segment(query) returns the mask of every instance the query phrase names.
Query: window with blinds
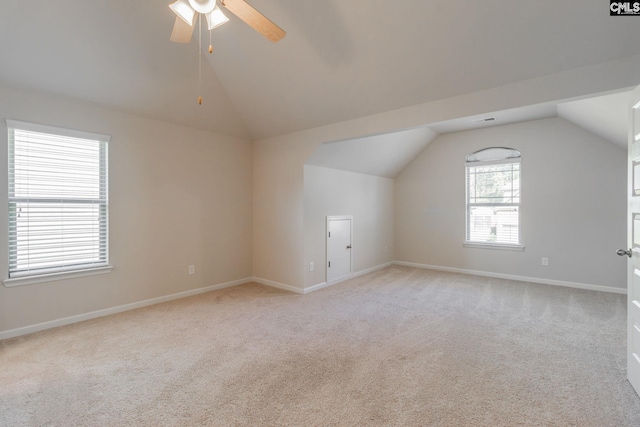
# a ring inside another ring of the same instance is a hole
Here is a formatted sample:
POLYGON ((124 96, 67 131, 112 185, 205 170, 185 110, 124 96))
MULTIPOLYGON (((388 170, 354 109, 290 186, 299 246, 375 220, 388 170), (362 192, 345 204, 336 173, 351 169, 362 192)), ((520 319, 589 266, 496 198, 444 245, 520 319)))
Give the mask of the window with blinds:
POLYGON ((520 179, 521 155, 518 150, 497 147, 482 150, 467 156, 466 169, 466 177, 467 189, 466 206, 467 212, 466 243, 473 243, 491 245, 510 245, 517 246, 521 245, 520 234, 520 179))
POLYGON ((108 266, 108 144, 110 137, 101 135, 15 121, 7 120, 9 149, 9 277, 14 278, 89 269, 108 266))

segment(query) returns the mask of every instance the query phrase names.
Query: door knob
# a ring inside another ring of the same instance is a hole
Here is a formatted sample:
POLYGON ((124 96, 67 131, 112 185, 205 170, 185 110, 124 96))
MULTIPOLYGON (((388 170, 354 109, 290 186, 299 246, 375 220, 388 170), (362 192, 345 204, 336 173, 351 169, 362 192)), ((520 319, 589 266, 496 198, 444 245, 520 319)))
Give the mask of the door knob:
POLYGON ((618 249, 616 253, 620 256, 624 256, 625 255, 629 257, 632 257, 632 250, 630 249, 626 250, 622 249, 618 249))
POLYGON ((351 249, 352 247, 353 246, 349 245, 348 244, 347 249, 351 249))

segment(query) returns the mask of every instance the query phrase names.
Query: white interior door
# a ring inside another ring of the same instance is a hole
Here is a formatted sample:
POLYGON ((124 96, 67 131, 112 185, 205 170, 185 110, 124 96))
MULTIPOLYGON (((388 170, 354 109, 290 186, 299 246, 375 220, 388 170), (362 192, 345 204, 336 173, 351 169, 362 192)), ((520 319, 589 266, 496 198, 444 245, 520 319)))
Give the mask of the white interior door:
POLYGON ((352 216, 340 216, 338 217, 327 217, 327 260, 326 281, 329 282, 347 277, 352 274, 352 216))
POLYGON ((637 393, 640 394, 640 86, 633 91, 630 113, 628 159, 628 233, 628 250, 620 249, 618 255, 628 256, 627 303, 627 376, 637 393))

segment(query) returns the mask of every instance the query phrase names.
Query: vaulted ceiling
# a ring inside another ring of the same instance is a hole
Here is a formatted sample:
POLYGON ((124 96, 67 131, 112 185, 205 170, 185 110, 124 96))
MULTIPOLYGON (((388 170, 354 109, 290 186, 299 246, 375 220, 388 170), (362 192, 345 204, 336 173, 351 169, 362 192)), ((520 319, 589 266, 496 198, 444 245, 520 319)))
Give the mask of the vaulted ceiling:
POLYGON ((0 15, 0 84, 73 98, 119 110, 255 140, 472 92, 628 56, 640 54, 640 17, 609 17, 608 5, 601 0, 539 0, 530 2, 507 0, 469 0, 458 2, 439 0, 323 0, 248 0, 255 7, 288 32, 284 40, 272 44, 235 17, 213 32, 214 54, 205 56, 200 93, 198 87, 198 38, 185 46, 168 41, 175 16, 167 6, 172 0, 3 0, 0 15), (199 92, 205 100, 201 107, 196 102, 199 92))

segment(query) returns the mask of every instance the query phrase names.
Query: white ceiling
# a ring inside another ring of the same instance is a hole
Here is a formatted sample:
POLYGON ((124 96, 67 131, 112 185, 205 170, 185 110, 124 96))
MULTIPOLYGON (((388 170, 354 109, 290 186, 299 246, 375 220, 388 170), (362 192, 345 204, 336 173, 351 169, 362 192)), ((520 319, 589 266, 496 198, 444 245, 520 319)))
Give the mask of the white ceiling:
POLYGON ((552 117, 557 115, 556 103, 548 103, 546 104, 534 105, 521 108, 517 108, 468 117, 463 117, 447 121, 430 124, 429 128, 441 135, 442 134, 474 129, 485 127, 505 125, 507 124, 552 117))
POLYGON ((174 16, 167 6, 172 0, 3 0, 0 18, 0 84, 67 97, 120 110, 226 134, 259 139, 482 90, 628 56, 640 54, 640 27, 636 19, 609 17, 607 5, 600 0, 541 0, 515 3, 511 0, 494 0, 455 2, 440 0, 351 0, 347 1, 253 0, 248 1, 287 31, 287 36, 276 45, 266 40, 235 17, 214 32, 214 55, 206 55, 202 84, 203 106, 198 106, 197 41, 185 46, 169 42, 174 16))
MULTIPOLYGON (((288 32, 285 39, 272 44, 230 13, 230 22, 213 31, 214 54, 204 56, 201 89, 198 82, 198 37, 185 46, 168 41, 175 16, 167 6, 173 0, 3 0, 0 18, 0 84, 71 98, 113 109, 230 135, 255 139, 274 136, 469 93, 640 53, 640 27, 634 18, 612 18, 602 0, 541 0, 515 3, 511 0, 494 0, 455 2, 440 0, 351 0, 347 1, 247 0, 288 32), (201 107, 195 102, 200 93, 205 100, 201 107)), ((394 133, 323 144, 306 163, 392 178, 438 134, 555 116, 561 117, 623 147, 626 143, 626 99, 623 93, 603 97, 532 106, 455 119, 394 133), (474 120, 495 117, 491 122, 474 124, 474 120)))
POLYGON ((395 1, 357 0, 343 1, 253 0, 254 4, 289 32, 282 42, 271 46, 242 26, 221 34, 214 69, 256 137, 271 136, 477 91, 640 52, 640 46, 637 42, 640 28, 632 19, 611 18, 602 0, 539 0, 530 2, 499 0, 453 2, 441 0, 399 0, 395 1), (257 63, 260 69, 258 76, 253 68, 257 63))
POLYGON ((97 0, 87 1, 77 0, 33 1, 3 0, 0 16, 0 83, 31 90, 74 98, 106 107, 236 136, 248 136, 248 130, 213 70, 208 66, 203 69, 203 88, 205 103, 200 108, 197 104, 198 88, 197 46, 172 44, 168 39, 173 23, 172 13, 163 0, 97 0))
POLYGON ((318 166, 393 178, 421 151, 440 134, 456 132, 553 117, 560 117, 626 150, 627 144, 629 96, 628 90, 621 92, 583 99, 542 104, 488 113, 480 115, 460 118, 436 123, 417 129, 321 145, 305 163, 318 166))
POLYGON ((322 144, 307 160, 306 164, 366 174, 393 178, 438 135, 427 127, 423 127, 386 134, 361 138, 353 140, 322 144))
POLYGON ((464 117, 437 123, 429 124, 428 128, 439 134, 455 132, 486 127, 503 125, 520 122, 552 117, 560 117, 598 136, 623 148, 627 148, 628 117, 630 94, 628 90, 623 90, 618 92, 574 100, 561 100, 554 102, 517 108, 468 117, 464 117), (491 121, 482 122, 483 118, 491 121))
POLYGON ((558 104, 558 116, 563 118, 625 149, 627 148, 629 111, 630 97, 628 92, 621 92, 598 97, 566 102, 558 104))

